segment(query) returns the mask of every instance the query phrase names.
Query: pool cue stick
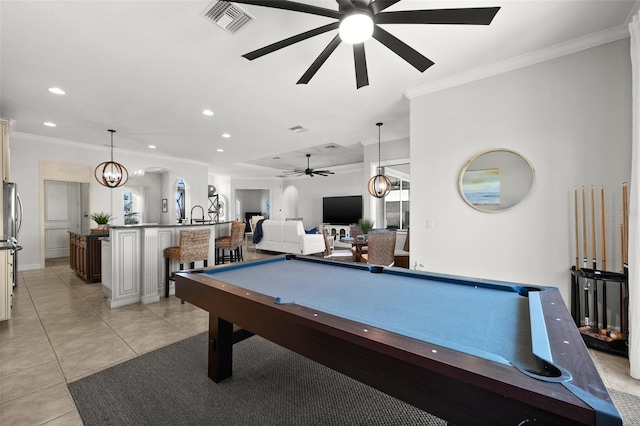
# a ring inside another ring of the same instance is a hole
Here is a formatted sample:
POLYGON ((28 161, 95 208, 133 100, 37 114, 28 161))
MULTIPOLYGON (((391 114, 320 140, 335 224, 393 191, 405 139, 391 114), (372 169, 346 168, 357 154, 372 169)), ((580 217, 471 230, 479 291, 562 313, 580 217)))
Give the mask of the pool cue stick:
MULTIPOLYGON (((595 202, 595 189, 593 184, 590 189, 591 203, 591 231, 592 253, 592 267, 594 271, 597 270, 597 252, 596 229, 595 202)), ((599 327, 598 326, 598 300, 597 295, 598 291, 598 280, 594 278, 593 281, 593 323, 595 328, 599 327)))
MULTIPOLYGON (((605 211, 604 202, 605 198, 604 187, 601 185, 600 194, 600 207, 601 229, 601 269, 606 272, 606 232, 605 211)), ((606 296, 606 290, 607 283, 603 279, 602 284, 602 293, 601 297, 602 301, 602 312, 603 316, 602 321, 602 329, 606 328, 606 317, 607 313, 606 296)), ((596 280, 594 296, 596 303, 598 302, 597 293, 597 282, 596 280)), ((599 327, 599 318, 596 317, 594 320, 596 324, 596 327, 599 327)))
POLYGON ((587 266, 587 260, 588 256, 587 249, 587 238, 586 217, 586 213, 585 188, 583 185, 582 190, 582 220, 583 242, 583 267, 586 268, 587 266))
POLYGON ((596 259, 597 255, 597 251, 596 246, 597 246, 596 237, 596 227, 595 204, 595 190, 592 184, 590 194, 591 192, 591 222, 592 256, 592 267, 594 270, 597 269, 597 263, 596 259))
POLYGON ((623 218, 622 222, 623 226, 623 244, 624 249, 622 261, 623 261, 623 268, 627 268, 628 256, 628 187, 625 181, 622 186, 623 218))
POLYGON ((605 192, 604 187, 601 187, 601 210, 601 251, 602 249, 601 266, 602 270, 606 271, 606 238, 605 215, 605 206, 604 208, 605 192))
MULTIPOLYGON (((627 269, 629 266, 629 202, 629 196, 627 182, 622 183, 622 215, 623 233, 622 235, 624 252, 622 258, 622 269, 625 275, 627 275, 627 269)), ((620 331, 626 334, 627 330, 627 311, 625 301, 627 297, 626 291, 624 283, 620 283, 620 331)))
MULTIPOLYGON (((587 260, 588 256, 587 247, 587 238, 586 215, 586 193, 584 185, 582 188, 582 217, 583 239, 583 268, 587 268, 587 260)), ((584 325, 590 328, 589 309, 589 282, 587 278, 584 278, 583 286, 584 294, 584 325)))
POLYGON ((574 217, 575 239, 575 267, 576 271, 580 269, 579 262, 579 226, 578 219, 579 221, 578 212, 578 191, 577 187, 574 187, 574 217))

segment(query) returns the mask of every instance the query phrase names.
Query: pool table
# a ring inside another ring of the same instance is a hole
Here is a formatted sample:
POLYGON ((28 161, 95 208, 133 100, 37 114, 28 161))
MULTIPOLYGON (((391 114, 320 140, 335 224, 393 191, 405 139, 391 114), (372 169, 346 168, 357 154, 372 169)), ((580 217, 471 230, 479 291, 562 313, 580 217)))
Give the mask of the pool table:
POLYGON ((232 376, 232 352, 235 330, 240 327, 457 425, 475 424, 488 425, 556 424, 621 425, 622 421, 590 357, 572 318, 556 288, 518 284, 332 261, 314 257, 286 255, 267 259, 176 274, 176 296, 209 312, 209 348, 208 375, 215 383, 232 376))

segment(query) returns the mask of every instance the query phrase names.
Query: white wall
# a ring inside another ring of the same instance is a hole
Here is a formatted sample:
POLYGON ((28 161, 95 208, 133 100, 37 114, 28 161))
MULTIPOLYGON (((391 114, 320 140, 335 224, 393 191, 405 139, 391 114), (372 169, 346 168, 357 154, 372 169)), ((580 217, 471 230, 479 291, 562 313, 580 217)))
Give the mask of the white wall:
POLYGON ((620 186, 630 178, 631 141, 631 82, 628 38, 601 46, 453 88, 411 99, 411 265, 418 261, 431 271, 555 286, 559 287, 565 300, 569 300, 569 269, 575 258, 573 234, 573 191, 575 186, 603 185, 607 190, 607 202, 611 207, 606 218, 610 237, 608 261, 611 270, 620 270, 619 250, 620 186), (458 172, 468 159, 479 152, 493 148, 508 148, 521 153, 534 165, 536 176, 535 188, 527 202, 503 213, 482 213, 471 208, 459 196, 457 185, 458 172), (432 220, 433 229, 426 229, 426 220, 432 220))
POLYGON ((236 190, 269 190, 269 199, 264 201, 265 206, 268 207, 268 211, 263 211, 273 219, 284 219, 288 217, 282 209, 282 180, 278 178, 230 178, 230 195, 229 202, 227 203, 230 216, 226 216, 226 220, 238 220, 243 221, 244 217, 239 216, 241 212, 236 212, 235 208, 236 190))
MULTIPOLYGON (((289 217, 302 217, 305 229, 315 228, 322 223, 323 205, 323 197, 361 195, 363 196, 363 204, 366 204, 368 195, 366 188, 366 182, 362 182, 362 173, 358 171, 350 172, 338 173, 324 177, 319 176, 311 177, 305 176, 294 179, 286 179, 282 182, 285 189, 285 194, 290 194, 289 197, 296 193, 298 198, 297 210, 297 214, 292 213, 289 217), (292 190, 294 187, 296 191, 292 190)), ((288 202, 284 200, 285 206, 288 202)))
MULTIPOLYGON (((18 133, 11 135, 12 180, 17 183, 24 207, 24 221, 19 243, 24 247, 20 254, 20 270, 41 268, 40 247, 42 236, 40 232, 40 167, 42 161, 68 163, 73 170, 73 165, 83 165, 92 169, 98 164, 108 159, 110 154, 108 148, 18 133)), ((151 155, 144 155, 117 149, 114 153, 115 160, 125 165, 130 172, 149 167, 159 167, 185 179, 192 189, 191 196, 191 203, 205 206, 207 201, 207 182, 208 172, 206 163, 174 159, 151 155)), ((90 212, 100 211, 111 212, 116 216, 115 224, 123 224, 122 203, 125 187, 110 189, 102 186, 91 178, 90 187, 90 212)), ((168 187, 164 187, 162 198, 168 198, 170 202, 175 198, 174 193, 169 193, 168 187)), ((161 205, 157 202, 157 209, 161 212, 161 205)))

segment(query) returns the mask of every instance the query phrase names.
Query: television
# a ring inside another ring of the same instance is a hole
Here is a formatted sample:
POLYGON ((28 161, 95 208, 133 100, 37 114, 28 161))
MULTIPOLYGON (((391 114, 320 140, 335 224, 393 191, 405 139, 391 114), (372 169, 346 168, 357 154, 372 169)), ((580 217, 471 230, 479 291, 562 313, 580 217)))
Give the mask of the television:
POLYGON ((323 223, 339 225, 347 225, 357 223, 362 218, 363 210, 363 206, 362 195, 350 196, 326 197, 323 198, 323 223))

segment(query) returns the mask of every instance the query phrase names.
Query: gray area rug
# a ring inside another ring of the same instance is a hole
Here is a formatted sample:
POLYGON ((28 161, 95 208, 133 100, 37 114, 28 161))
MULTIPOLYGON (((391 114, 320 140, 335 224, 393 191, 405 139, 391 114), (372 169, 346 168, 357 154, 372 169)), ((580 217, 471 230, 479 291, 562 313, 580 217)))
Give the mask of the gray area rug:
MULTIPOLYGON (((234 376, 218 384, 209 380, 207 374, 207 334, 203 333, 79 380, 68 385, 85 425, 348 425, 446 425, 447 422, 256 336, 234 345, 234 376)), ((621 392, 611 391, 611 396, 623 417, 625 425, 640 425, 640 398, 621 392)))

